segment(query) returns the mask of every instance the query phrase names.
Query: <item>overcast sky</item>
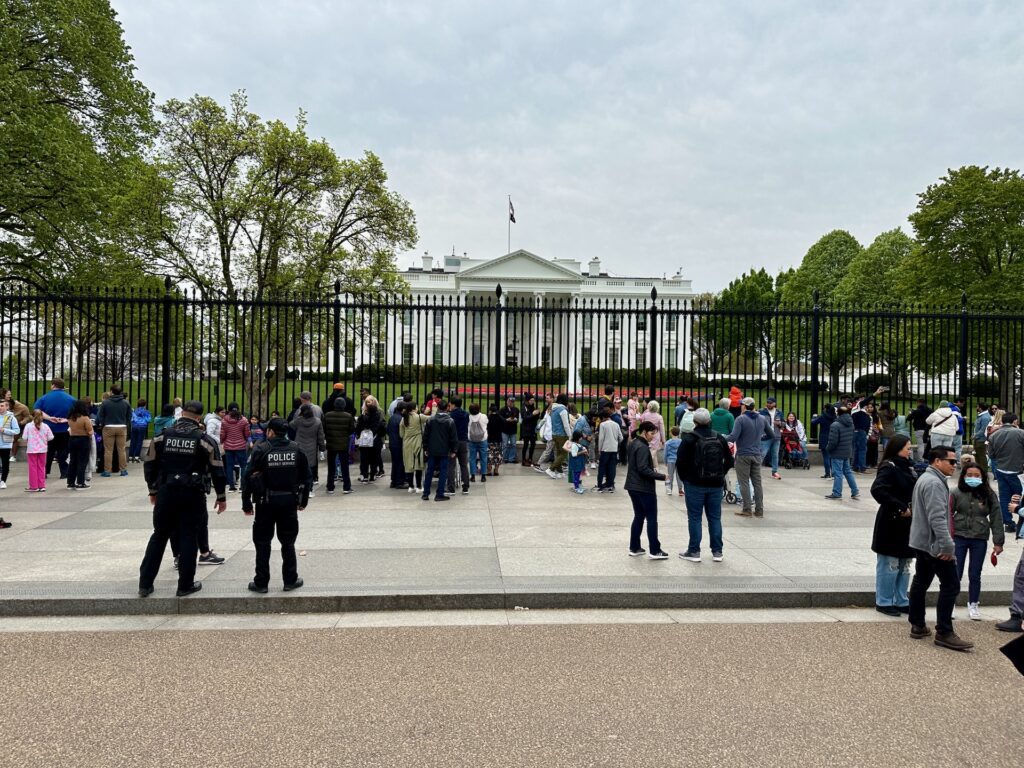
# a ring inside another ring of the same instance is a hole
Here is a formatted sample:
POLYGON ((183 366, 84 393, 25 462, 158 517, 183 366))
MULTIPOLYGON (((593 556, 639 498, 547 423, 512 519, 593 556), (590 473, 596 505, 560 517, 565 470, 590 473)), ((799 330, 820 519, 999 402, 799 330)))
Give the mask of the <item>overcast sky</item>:
POLYGON ((160 101, 200 93, 225 101, 233 90, 245 88, 255 113, 292 122, 299 108, 309 111, 309 132, 325 137, 343 157, 371 149, 383 158, 393 188, 409 200, 417 216, 421 243, 398 261, 404 267, 425 250, 490 258, 506 252, 507 194, 516 206, 511 245, 550 258, 602 259, 605 270, 628 275, 660 275, 682 269, 697 290, 717 290, 753 265, 774 272, 797 264, 813 241, 834 228, 844 228, 866 244, 881 231, 906 224, 919 192, 950 168, 967 164, 1023 166, 1024 4, 1016 2, 687 2, 336 2, 308 0, 113 0, 144 81, 160 101))

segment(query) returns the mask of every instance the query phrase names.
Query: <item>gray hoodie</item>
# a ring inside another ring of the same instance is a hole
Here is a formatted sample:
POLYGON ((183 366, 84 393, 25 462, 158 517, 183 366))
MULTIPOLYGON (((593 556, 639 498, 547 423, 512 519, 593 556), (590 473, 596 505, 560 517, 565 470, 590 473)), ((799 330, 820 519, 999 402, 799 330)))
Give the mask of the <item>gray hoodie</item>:
POLYGON ((124 395, 112 395, 102 402, 99 408, 96 421, 97 427, 128 427, 131 422, 132 409, 129 403, 125 400, 124 395))
POLYGON ((946 476, 933 466, 929 466, 915 484, 912 500, 912 518, 909 542, 911 548, 930 553, 934 558, 942 554, 954 555, 954 544, 950 531, 951 520, 949 503, 950 493, 946 476))

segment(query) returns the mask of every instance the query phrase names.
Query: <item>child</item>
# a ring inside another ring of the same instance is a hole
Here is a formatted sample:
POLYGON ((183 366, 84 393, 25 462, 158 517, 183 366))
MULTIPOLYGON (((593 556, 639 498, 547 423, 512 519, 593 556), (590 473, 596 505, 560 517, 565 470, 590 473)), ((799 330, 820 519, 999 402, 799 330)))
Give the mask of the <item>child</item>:
POLYGON ((488 457, 487 464, 490 476, 499 476, 498 468, 502 461, 502 429, 504 422, 499 416, 497 404, 493 403, 488 407, 487 422, 488 457))
POLYGON ((258 415, 252 414, 249 419, 250 427, 249 446, 251 450, 254 445, 260 442, 265 441, 266 437, 265 430, 258 415))
POLYGON ((587 466, 587 459, 589 455, 589 448, 591 443, 592 431, 586 418, 579 416, 573 429, 571 440, 573 444, 568 461, 568 473, 572 483, 574 492, 581 495, 585 492, 581 485, 584 472, 587 466))
POLYGON ((183 411, 182 402, 181 398, 174 398, 172 402, 173 410, 173 417, 176 422, 179 418, 180 419, 183 411))
POLYGON ((166 404, 162 407, 161 414, 154 421, 154 437, 160 435, 164 430, 175 422, 175 406, 172 404, 166 404))
POLYGON ((9 467, 12 451, 17 442, 17 438, 21 431, 20 425, 10 410, 10 404, 7 398, 3 397, 0 401, 0 489, 6 489, 6 483, 9 472, 9 467))
POLYGON ((597 491, 604 493, 613 493, 614 489, 618 454, 623 432, 620 426, 613 418, 612 406, 605 406, 598 432, 599 461, 597 491))
POLYGON ((140 457, 143 443, 153 418, 147 407, 147 402, 146 398, 140 398, 131 418, 131 435, 128 462, 133 463, 140 463, 140 457))
MULTIPOLYGON (((681 429, 677 426, 673 426, 670 430, 671 437, 666 443, 664 447, 664 456, 667 466, 666 493, 671 496, 677 456, 681 442, 680 435, 681 429)), ((681 482, 677 491, 680 496, 684 496, 684 491, 681 482)), ((692 413, 688 411, 691 415, 691 424, 692 422, 692 413)))
POLYGON ((24 490, 28 492, 45 492, 46 479, 45 468, 48 443, 53 440, 54 435, 49 426, 43 422, 43 413, 38 409, 34 409, 32 416, 32 421, 25 426, 24 433, 29 474, 29 487, 24 490))
POLYGON ((67 489, 72 490, 84 489, 89 487, 86 481, 87 470, 90 460, 90 446, 94 444, 94 428, 89 413, 89 404, 83 400, 78 400, 73 404, 68 417, 70 449, 70 459, 67 477, 67 489))

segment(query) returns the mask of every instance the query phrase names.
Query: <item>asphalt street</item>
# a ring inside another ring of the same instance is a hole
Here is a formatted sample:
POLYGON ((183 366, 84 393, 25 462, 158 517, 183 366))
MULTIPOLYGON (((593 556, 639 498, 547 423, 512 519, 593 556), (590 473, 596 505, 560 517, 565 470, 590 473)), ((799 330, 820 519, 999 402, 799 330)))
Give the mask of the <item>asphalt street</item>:
POLYGON ((1008 638, 987 624, 957 623, 962 635, 977 642, 977 651, 963 655, 908 638, 905 623, 833 623, 386 627, 370 629, 8 633, 0 635, 0 764, 7 766, 396 766, 596 766, 649 765, 748 766, 1021 766, 1018 721, 1024 706, 1024 681, 997 651, 1008 638))

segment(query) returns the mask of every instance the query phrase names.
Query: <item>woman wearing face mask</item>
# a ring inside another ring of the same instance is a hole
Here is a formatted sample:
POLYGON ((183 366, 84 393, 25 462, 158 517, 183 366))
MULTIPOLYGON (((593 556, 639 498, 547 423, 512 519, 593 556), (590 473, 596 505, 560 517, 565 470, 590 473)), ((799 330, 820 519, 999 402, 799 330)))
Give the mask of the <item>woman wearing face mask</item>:
POLYGON ((952 524, 958 575, 962 578, 964 568, 970 555, 968 602, 968 615, 971 620, 981 621, 979 608, 982 566, 986 555, 990 531, 994 546, 993 552, 997 555, 1002 553, 1005 536, 998 498, 988 484, 985 471, 977 464, 971 463, 963 469, 957 486, 951 493, 953 507, 952 524))
POLYGON ((908 589, 910 574, 910 564, 914 556, 909 544, 911 521, 911 502, 917 477, 910 457, 912 448, 910 438, 904 435, 895 435, 887 444, 876 476, 871 488, 871 495, 880 505, 876 514, 871 548, 876 554, 876 610, 887 615, 896 616, 909 611, 908 589))

